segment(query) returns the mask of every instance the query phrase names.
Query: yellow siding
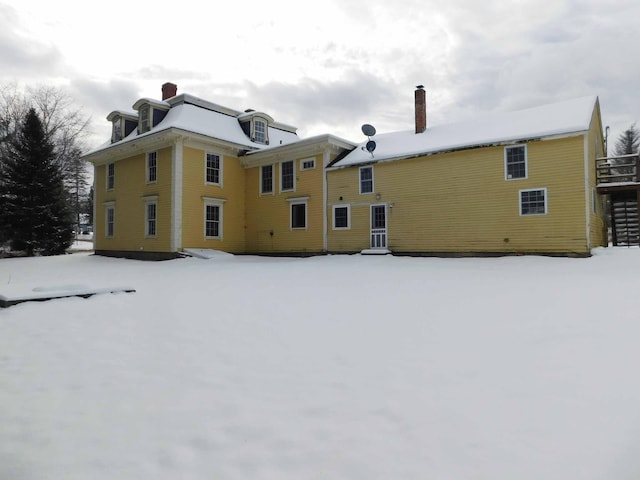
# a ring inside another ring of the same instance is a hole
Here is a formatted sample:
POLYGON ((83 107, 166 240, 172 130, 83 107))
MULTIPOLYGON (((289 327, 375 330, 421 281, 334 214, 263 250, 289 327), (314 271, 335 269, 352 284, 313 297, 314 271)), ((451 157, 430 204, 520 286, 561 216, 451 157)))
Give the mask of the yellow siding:
POLYGON ((248 252, 299 252, 323 252, 323 178, 322 155, 307 158, 315 158, 315 169, 301 170, 300 158, 293 159, 295 167, 295 191, 280 192, 280 162, 274 163, 274 194, 260 194, 260 166, 246 168, 246 244, 248 252), (307 229, 291 229, 290 216, 291 202, 287 199, 307 197, 307 229))
POLYGON ((490 147, 399 161, 374 164, 374 194, 359 195, 359 170, 357 166, 328 172, 328 206, 339 204, 351 204, 351 230, 335 231, 330 220, 328 251, 356 251, 369 247, 370 205, 380 203, 387 204, 388 248, 397 252, 565 252, 588 253, 586 231, 583 137, 533 142, 527 145, 528 179, 505 180, 504 165, 504 147, 490 147), (547 188, 548 215, 519 216, 519 190, 547 188))
POLYGON ((187 248, 202 248, 213 249, 236 253, 244 252, 245 246, 244 192, 245 188, 244 170, 237 157, 226 155, 214 149, 207 150, 184 147, 183 156, 183 202, 182 225, 182 247, 187 248), (223 200, 222 206, 223 216, 222 239, 205 239, 205 198, 213 198, 223 200), (207 184, 205 175, 206 157, 207 152, 220 155, 222 164, 222 186, 207 184))
POLYGON ((96 250, 115 250, 145 252, 170 252, 171 212, 171 148, 157 149, 157 182, 146 184, 146 152, 115 162, 115 175, 114 190, 106 191, 106 165, 95 167, 96 183, 95 202, 96 206, 95 231, 96 250), (157 196, 157 236, 145 238, 145 212, 146 206, 145 197, 157 196), (115 211, 114 234, 113 238, 105 238, 105 202, 114 202, 115 211))

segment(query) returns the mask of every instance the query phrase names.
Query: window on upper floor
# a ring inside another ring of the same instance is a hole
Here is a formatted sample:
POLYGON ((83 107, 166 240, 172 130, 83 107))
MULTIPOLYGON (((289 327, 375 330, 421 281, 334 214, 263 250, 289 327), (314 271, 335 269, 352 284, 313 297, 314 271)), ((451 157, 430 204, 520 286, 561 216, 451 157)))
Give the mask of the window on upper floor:
POLYGON ((360 181, 360 194, 371 193, 375 190, 374 189, 373 166, 367 166, 365 167, 360 167, 359 171, 360 181))
POLYGON ((146 183, 153 183, 157 182, 157 151, 147 153, 146 164, 146 183))
POLYGON ((147 104, 140 106, 139 113, 139 133, 143 133, 149 131, 151 127, 150 118, 150 111, 151 107, 147 104))
POLYGON ((264 120, 256 118, 254 121, 254 142, 263 144, 267 143, 267 124, 264 120))
POLYGON ((519 192, 520 216, 534 215, 543 215, 547 214, 547 190, 545 187, 540 189, 536 189, 520 190, 519 192))
POLYGON ((222 186, 222 158, 220 155, 212 153, 206 153, 205 168, 205 183, 209 184, 218 185, 222 186))
POLYGON ((106 168, 107 172, 106 179, 106 189, 109 190, 113 190, 115 186, 115 164, 113 163, 109 163, 106 168))
POLYGON ((350 229, 350 205, 333 205, 333 230, 345 230, 350 229))
POLYGON ((306 158, 308 159, 304 159, 300 160, 300 169, 303 170, 308 170, 315 169, 315 159, 313 158, 306 158))
POLYGON ((123 122, 122 118, 117 117, 113 122, 112 129, 112 143, 118 142, 119 141, 123 138, 122 127, 123 122))
POLYGON ((291 191, 295 190, 295 174, 294 161, 286 161, 281 163, 280 169, 281 173, 281 186, 280 184, 281 191, 291 191))
POLYGON ((260 194, 268 194, 273 193, 274 186, 273 169, 273 165, 263 165, 260 169, 260 194))
POLYGON ((516 179, 523 179, 527 178, 527 150, 525 145, 505 147, 505 151, 504 156, 505 160, 505 179, 509 180, 516 179))

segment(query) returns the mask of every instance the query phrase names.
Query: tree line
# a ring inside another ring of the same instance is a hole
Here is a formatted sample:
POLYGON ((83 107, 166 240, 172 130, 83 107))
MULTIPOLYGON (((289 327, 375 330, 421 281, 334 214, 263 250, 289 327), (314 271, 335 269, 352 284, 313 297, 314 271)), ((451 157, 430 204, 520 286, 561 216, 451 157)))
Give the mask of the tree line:
POLYGON ((0 246, 29 255, 51 255, 63 253, 72 244, 74 232, 78 232, 82 219, 92 223, 92 194, 89 184, 89 170, 86 164, 80 157, 84 146, 82 142, 89 120, 73 103, 69 96, 60 89, 53 87, 36 87, 21 91, 15 86, 0 86, 0 246))

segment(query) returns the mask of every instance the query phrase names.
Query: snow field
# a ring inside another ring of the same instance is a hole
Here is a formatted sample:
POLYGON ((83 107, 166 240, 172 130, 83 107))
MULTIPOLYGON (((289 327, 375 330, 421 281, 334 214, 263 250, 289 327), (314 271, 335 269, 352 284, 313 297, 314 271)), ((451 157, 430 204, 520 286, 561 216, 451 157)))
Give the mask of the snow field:
POLYGON ((138 292, 20 304, 0 311, 0 479, 211 479, 575 479, 636 478, 640 470, 637 452, 640 442, 640 388, 634 374, 638 362, 640 249, 598 249, 590 259, 528 257, 451 259, 354 256, 333 256, 297 259, 222 256, 210 260, 184 259, 157 263, 103 258, 84 253, 57 257, 0 259, 0 291, 2 284, 127 284, 138 292))

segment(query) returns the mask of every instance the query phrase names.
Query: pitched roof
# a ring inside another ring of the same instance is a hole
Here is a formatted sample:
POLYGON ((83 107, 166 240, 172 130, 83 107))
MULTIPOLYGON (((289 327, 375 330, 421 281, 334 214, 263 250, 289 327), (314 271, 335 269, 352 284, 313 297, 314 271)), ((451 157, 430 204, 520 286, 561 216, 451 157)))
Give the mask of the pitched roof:
POLYGON ((387 161, 468 148, 509 143, 558 135, 572 134, 588 130, 594 109, 598 101, 597 97, 591 96, 518 111, 492 114, 470 121, 427 128, 425 132, 417 134, 412 130, 387 133, 373 136, 372 140, 376 141, 376 148, 372 155, 365 149, 366 141, 359 144, 357 148, 330 166, 341 167, 379 161, 387 161))

